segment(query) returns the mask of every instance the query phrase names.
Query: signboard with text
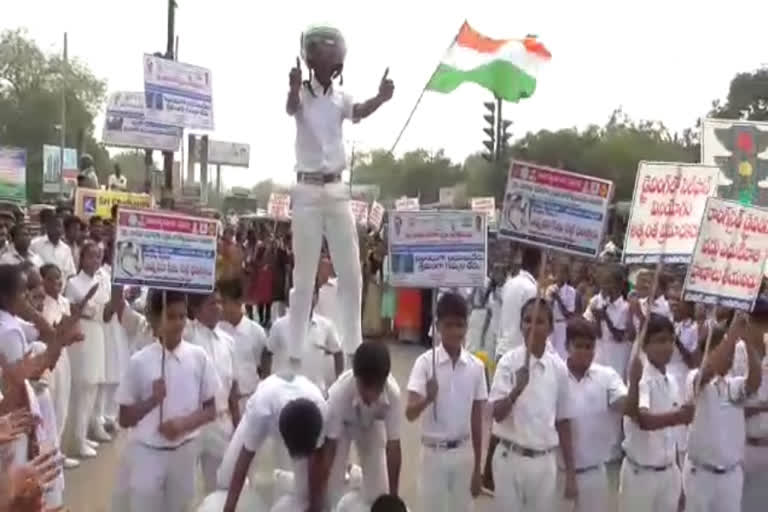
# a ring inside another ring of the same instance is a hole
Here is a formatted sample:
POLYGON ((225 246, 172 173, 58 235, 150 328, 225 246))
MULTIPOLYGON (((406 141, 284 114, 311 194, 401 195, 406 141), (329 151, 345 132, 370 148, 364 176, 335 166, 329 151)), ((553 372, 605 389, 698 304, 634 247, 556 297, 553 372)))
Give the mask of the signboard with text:
POLYGON ((108 146, 147 149, 154 149, 173 152, 177 151, 181 143, 182 131, 179 127, 162 124, 145 119, 145 94, 141 92, 116 92, 110 95, 107 105, 104 128, 102 134, 103 143, 108 146))
POLYGON ((499 221, 499 235, 505 238, 540 247, 553 249, 585 257, 597 257, 600 252, 606 223, 608 206, 614 189, 611 181, 520 161, 513 161, 510 166, 501 217, 499 221))
MULTIPOLYGON (((61 192, 60 179, 62 171, 60 146, 43 145, 43 192, 48 193, 57 194, 61 192)), ((63 153, 64 159, 64 180, 65 192, 70 191, 75 188, 77 182, 78 168, 78 158, 77 151, 72 148, 65 148, 63 153)))
POLYGON ((25 149, 12 147, 0 147, 0 199, 8 199, 16 201, 26 201, 26 171, 27 153, 25 149))
POLYGON ((487 242, 486 215, 465 210, 461 211, 443 211, 393 212, 390 217, 388 238, 391 270, 390 284, 395 287, 438 288, 443 287, 484 287, 487 273, 487 242))
POLYGON ((101 190, 79 187, 75 191, 74 211, 75 215, 81 218, 88 218, 92 216, 98 216, 104 219, 111 219, 112 209, 114 205, 120 205, 125 207, 142 208, 152 208, 154 205, 154 200, 152 196, 148 194, 132 193, 113 190, 101 190))
POLYGON ((212 76, 209 69, 145 54, 143 58, 144 78, 144 94, 145 118, 150 121, 183 128, 214 130, 212 95, 212 76))
POLYGON ((683 300, 711 304, 715 304, 750 311, 753 307, 759 291, 764 273, 763 269, 768 251, 768 210, 744 205, 722 199, 711 197, 707 201, 693 255, 686 277, 683 289, 683 300))
POLYGON ((291 196, 286 193, 278 193, 274 192, 270 194, 267 210, 269 216, 275 219, 289 219, 291 215, 290 211, 291 207, 291 196))
POLYGON ((661 260, 666 263, 690 263, 707 198, 716 195, 719 172, 718 167, 693 164, 650 162, 640 162, 638 169, 626 234, 623 258, 625 263, 655 263, 661 260))
POLYGON ((214 290, 216 273, 217 224, 215 219, 193 217, 165 211, 119 208, 116 226, 112 284, 128 286, 146 286, 154 288, 196 293, 210 293, 214 290))

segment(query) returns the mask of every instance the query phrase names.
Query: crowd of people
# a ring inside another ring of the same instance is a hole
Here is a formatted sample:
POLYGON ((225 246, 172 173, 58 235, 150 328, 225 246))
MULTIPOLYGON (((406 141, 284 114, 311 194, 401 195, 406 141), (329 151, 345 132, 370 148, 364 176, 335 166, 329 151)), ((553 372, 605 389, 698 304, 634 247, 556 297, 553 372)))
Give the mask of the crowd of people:
MULTIPOLYGON (((41 236, 31 237, 24 222, 6 222, 8 237, 0 254, 0 361, 2 368, 0 439, 4 453, 0 511, 60 510, 63 505, 64 469, 75 468, 124 430, 127 439, 116 476, 112 511, 181 511, 203 498, 199 511, 268 510, 264 494, 253 484, 255 471, 264 471, 263 444, 274 445, 275 510, 405 511, 398 492, 402 464, 419 464, 421 503, 408 504, 416 510, 468 511, 483 489, 492 496, 498 510, 610 510, 617 485, 619 511, 761 511, 768 474, 768 385, 761 382, 768 361, 764 339, 768 318, 760 302, 750 315, 682 301, 682 273, 639 268, 631 272, 617 264, 593 265, 566 258, 543 263, 539 249, 522 248, 518 266, 494 261, 485 289, 440 291, 434 344, 414 361, 404 397, 392 374, 388 343, 377 339, 362 343, 347 362, 342 349, 333 266, 326 250, 321 255, 301 369, 297 374, 288 357, 292 259, 290 233, 225 226, 220 236, 216 293, 195 295, 111 286, 112 219, 92 218, 86 222, 62 211, 44 210, 41 236), (422 460, 402 456, 400 439, 402 417, 421 424, 422 460), (350 466, 352 444, 360 466, 350 466), (485 418, 490 415, 492 426, 488 444, 485 418), (640 350, 633 356, 633 342, 639 338, 640 350)), ((378 238, 363 255, 364 267, 377 261, 378 238)))

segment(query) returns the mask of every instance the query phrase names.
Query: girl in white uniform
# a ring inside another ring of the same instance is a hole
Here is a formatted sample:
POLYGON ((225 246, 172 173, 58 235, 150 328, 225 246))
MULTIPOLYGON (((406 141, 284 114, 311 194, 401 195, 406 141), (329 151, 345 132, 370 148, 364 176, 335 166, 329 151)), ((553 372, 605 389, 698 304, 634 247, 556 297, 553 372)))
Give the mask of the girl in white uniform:
MULTIPOLYGON (((75 453, 84 458, 96 457, 96 451, 87 441, 89 423, 93 415, 100 383, 104 382, 105 368, 104 333, 101 320, 103 308, 108 299, 101 292, 103 275, 99 272, 101 251, 93 241, 87 241, 82 245, 80 261, 81 268, 79 273, 67 282, 65 295, 71 302, 81 303, 87 296, 91 296, 83 308, 79 326, 85 338, 83 343, 71 347, 69 352, 72 369, 71 422, 75 453)), ((112 439, 94 422, 92 426, 96 441, 112 439)))

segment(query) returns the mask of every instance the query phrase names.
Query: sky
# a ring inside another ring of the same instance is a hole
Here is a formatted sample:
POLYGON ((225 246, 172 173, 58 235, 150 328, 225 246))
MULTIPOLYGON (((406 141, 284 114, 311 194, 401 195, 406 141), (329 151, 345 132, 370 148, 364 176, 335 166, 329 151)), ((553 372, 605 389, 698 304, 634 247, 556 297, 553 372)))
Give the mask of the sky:
MULTIPOLYGON (((343 88, 360 101, 375 95, 384 70, 388 67, 396 88, 393 100, 360 124, 345 126, 345 140, 360 150, 390 148, 438 62, 465 19, 479 32, 498 39, 536 34, 553 54, 552 62, 541 71, 535 96, 518 104, 504 104, 504 117, 513 121, 512 132, 516 138, 530 131, 603 124, 615 108, 622 107, 632 118, 662 120, 671 130, 683 130, 707 112, 712 100, 725 97, 730 80, 737 72, 753 70, 768 62, 765 33, 768 5, 764 0, 699 1, 691 0, 540 0, 530 3, 508 0, 436 1, 293 0, 286 2, 257 2, 250 0, 177 0, 176 32, 179 37, 179 60, 212 69, 215 132, 208 133, 213 139, 251 144, 251 160, 249 169, 224 168, 223 179, 226 186, 251 186, 266 178, 288 184, 293 178, 295 124, 284 112, 289 72, 299 54, 299 35, 310 24, 329 23, 343 30, 348 46, 343 88)), ((45 51, 61 52, 63 32, 68 32, 70 56, 82 60, 99 77, 107 81, 109 91, 143 90, 142 54, 166 49, 166 0, 4 0, 14 5, 0 16, 0 29, 24 27, 45 51)), ((448 96, 427 91, 396 150, 396 155, 415 148, 441 149, 458 161, 483 148, 484 102, 493 99, 488 91, 469 83, 448 96)))

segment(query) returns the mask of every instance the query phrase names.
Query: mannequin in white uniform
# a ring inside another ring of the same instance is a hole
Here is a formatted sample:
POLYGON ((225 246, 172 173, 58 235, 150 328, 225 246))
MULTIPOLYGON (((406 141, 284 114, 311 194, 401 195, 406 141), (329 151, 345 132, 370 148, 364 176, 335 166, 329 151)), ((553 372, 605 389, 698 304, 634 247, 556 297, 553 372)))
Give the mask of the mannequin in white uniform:
POLYGON ((295 296, 291 304, 290 341, 289 353, 293 368, 299 368, 308 327, 317 267, 323 236, 327 239, 330 252, 338 274, 339 299, 344 322, 340 325, 344 352, 350 358, 362 340, 361 325, 361 303, 362 283, 357 228, 350 206, 348 189, 341 181, 340 176, 346 165, 342 128, 343 120, 358 121, 369 116, 393 96, 394 86, 386 71, 380 82, 378 95, 363 103, 354 103, 351 97, 338 89, 333 80, 341 77, 346 51, 346 44, 340 31, 334 28, 315 26, 305 31, 301 38, 301 54, 310 71, 309 80, 303 80, 299 58, 290 73, 286 112, 296 120, 296 160, 297 184, 293 192, 292 204, 293 252, 295 256, 294 278, 295 296))

